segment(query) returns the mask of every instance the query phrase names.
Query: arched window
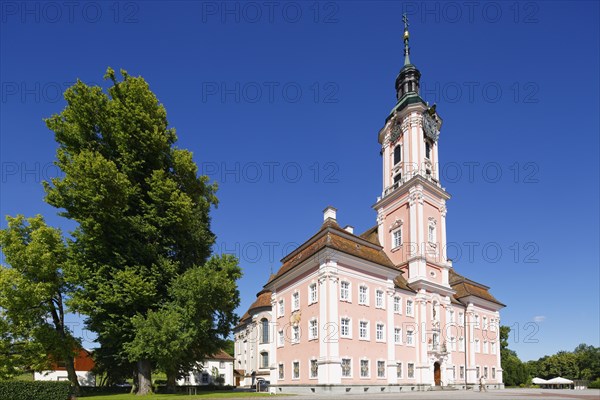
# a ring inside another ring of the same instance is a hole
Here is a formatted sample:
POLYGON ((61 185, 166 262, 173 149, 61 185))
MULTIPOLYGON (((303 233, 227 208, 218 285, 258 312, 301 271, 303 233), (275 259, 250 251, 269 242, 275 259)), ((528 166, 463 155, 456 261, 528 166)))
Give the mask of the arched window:
POLYGON ((394 165, 398 164, 401 160, 401 147, 400 145, 396 145, 394 149, 394 154, 393 158, 394 160, 394 165))
POLYGON ((269 367, 269 357, 268 352, 262 352, 260 353, 261 357, 261 363, 260 368, 264 369, 269 367))
POLYGON ((266 318, 262 318, 261 321, 262 338, 261 343, 269 343, 269 322, 266 318))

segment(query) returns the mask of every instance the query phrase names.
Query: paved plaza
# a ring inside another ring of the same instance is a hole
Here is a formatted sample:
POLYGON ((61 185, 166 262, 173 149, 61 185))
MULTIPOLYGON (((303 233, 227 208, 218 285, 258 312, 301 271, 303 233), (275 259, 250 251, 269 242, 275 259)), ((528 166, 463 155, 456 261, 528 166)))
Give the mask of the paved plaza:
POLYGON ((299 400, 320 398, 318 399, 340 400, 359 399, 382 400, 386 399, 427 400, 447 399, 456 400, 484 400, 488 399, 501 400, 533 400, 537 399, 570 400, 574 399, 583 400, 600 400, 600 389, 573 390, 533 389, 505 389, 486 392, 481 392, 469 390, 445 391, 434 391, 406 393, 364 394, 326 395, 290 396, 291 397, 276 396, 279 398, 299 400))

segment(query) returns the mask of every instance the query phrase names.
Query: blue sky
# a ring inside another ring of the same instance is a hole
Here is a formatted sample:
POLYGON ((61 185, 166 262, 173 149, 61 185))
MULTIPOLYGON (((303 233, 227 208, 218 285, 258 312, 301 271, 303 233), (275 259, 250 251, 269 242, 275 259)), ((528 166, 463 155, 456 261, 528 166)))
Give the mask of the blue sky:
MULTIPOLYGON (((56 210, 43 203, 42 181, 58 174, 52 163, 57 146, 42 120, 65 107, 60 93, 76 79, 105 86, 102 77, 108 65, 145 78, 167 109, 170 124, 177 129, 180 146, 191 150, 202 171, 219 183, 219 208, 212 213, 218 251, 237 253, 245 274, 240 282, 242 315, 284 254, 304 241, 320 227, 323 208, 330 204, 338 208, 338 220, 361 232, 376 224, 372 206, 381 191, 381 164, 377 134, 395 101, 394 80, 402 64, 402 11, 409 13, 412 47, 411 60, 422 72, 422 96, 436 107, 444 121, 440 141, 442 184, 453 197, 448 203, 447 236, 456 271, 492 287, 491 292, 508 306, 502 313, 502 323, 514 328, 510 346, 525 360, 573 348, 582 341, 599 346, 599 15, 599 2, 393 2, 389 1, 309 2, 129 2, 24 2, 4 1, 0 10, 0 70, 1 92, 0 137, 1 178, 0 215, 42 213, 50 223, 69 231, 74 225, 56 216, 56 210)), ((79 332, 82 321, 73 315, 73 327, 79 332)), ((93 335, 85 334, 87 346, 93 335)))

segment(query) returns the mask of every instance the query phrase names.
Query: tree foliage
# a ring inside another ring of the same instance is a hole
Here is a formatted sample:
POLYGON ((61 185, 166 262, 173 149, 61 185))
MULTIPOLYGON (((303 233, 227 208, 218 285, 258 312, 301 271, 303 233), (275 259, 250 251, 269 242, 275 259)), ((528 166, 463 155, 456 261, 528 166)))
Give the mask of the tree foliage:
POLYGON ((47 369, 52 361, 60 361, 66 364, 69 378, 73 386, 79 387, 73 364, 74 353, 79 345, 65 323, 65 297, 69 290, 69 286, 64 276, 68 269, 67 246, 59 229, 48 227, 41 215, 29 219, 20 215, 14 218, 7 217, 8 227, 0 231, 0 247, 8 264, 0 267, 0 376, 7 377, 15 375, 29 368, 37 370, 47 369))
MULTIPOLYGON (((174 147, 177 137, 174 129, 168 127, 166 112, 143 78, 130 76, 122 70, 123 79, 119 81, 110 67, 104 77, 112 82, 107 94, 99 87, 91 87, 79 81, 65 92, 66 109, 46 120, 58 143, 57 164, 65 175, 45 184, 46 202, 62 210, 62 215, 78 222, 70 255, 74 265, 73 280, 78 283, 72 298, 73 308, 87 316, 86 325, 96 333, 102 349, 101 356, 112 361, 118 371, 123 371, 135 364, 138 372, 139 394, 150 392, 150 370, 158 365, 171 370, 185 358, 180 354, 192 348, 212 348, 213 334, 223 334, 230 329, 232 309, 228 299, 222 297, 219 304, 205 304, 217 281, 205 282, 206 293, 194 292, 199 296, 194 304, 178 299, 182 277, 189 273, 205 277, 210 276, 211 260, 207 263, 215 237, 210 228, 209 209, 217 204, 216 185, 208 183, 208 176, 199 176, 191 152, 174 147), (191 322, 188 307, 196 306, 211 312, 195 311, 196 320, 191 322)), ((237 264, 237 260, 219 258, 212 262, 221 265, 237 264)), ((240 276, 238 270, 225 276, 231 281, 240 276)), ((232 304, 237 304, 237 290, 230 293, 232 304)))

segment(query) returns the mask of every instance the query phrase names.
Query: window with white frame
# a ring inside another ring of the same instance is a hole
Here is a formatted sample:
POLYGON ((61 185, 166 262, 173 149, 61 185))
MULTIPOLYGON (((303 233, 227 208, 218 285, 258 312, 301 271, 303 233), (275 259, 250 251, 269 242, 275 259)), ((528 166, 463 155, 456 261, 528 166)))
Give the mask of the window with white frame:
POLYGON ((459 375, 460 379, 464 379, 465 375, 465 368, 464 366, 460 366, 459 369, 459 375))
POLYGON ((401 227, 392 231, 392 249, 399 248, 402 244, 402 232, 401 227))
POLYGON ((342 372, 342 377, 349 378, 347 377, 351 377, 351 359, 347 358, 342 358, 341 362, 342 372))
POLYGON ((344 317, 341 320, 340 329, 341 337, 345 337, 347 338, 351 336, 351 332, 350 327, 351 325, 350 318, 344 317))
POLYGON ((292 307, 293 311, 298 310, 299 310, 300 306, 300 297, 299 292, 294 292, 292 296, 292 307))
POLYGON ((496 379, 496 368, 494 367, 493 366, 491 371, 492 373, 492 379, 496 379))
POLYGON ((464 326, 464 314, 463 312, 459 312, 458 323, 459 326, 464 326))
POLYGON ((455 314, 454 310, 449 310, 448 313, 448 322, 452 324, 453 323, 455 322, 455 314))
POLYGON ((496 342, 491 342, 491 352, 492 354, 496 354, 497 350, 496 346, 496 342))
POLYGON ((381 290, 377 290, 376 293, 376 307, 379 308, 383 308, 384 306, 384 292, 381 290))
POLYGON ((317 378, 318 376, 318 364, 316 359, 311 359, 310 362, 310 378, 317 378))
POLYGON ((269 343, 269 330, 270 332, 269 326, 269 322, 266 318, 262 318, 264 319, 261 319, 261 334, 262 332, 261 338, 261 342, 259 343, 264 344, 269 343))
POLYGON ((278 379, 282 380, 283 378, 284 380, 284 365, 283 363, 279 363, 278 368, 278 379))
POLYGON ((394 312, 397 313, 401 313, 402 311, 401 304, 401 297, 397 296, 395 296, 394 299, 394 312))
POLYGON ((359 338, 361 339, 368 340, 368 322, 366 321, 360 321, 359 324, 359 338))
POLYGON ((485 315, 482 319, 483 323, 483 327, 482 329, 486 330, 488 327, 488 320, 486 316, 485 315))
POLYGON ((278 332, 278 345, 279 347, 284 346, 285 339, 284 338, 284 332, 285 331, 281 330, 279 331, 278 332))
POLYGON ((279 300, 278 305, 278 317, 280 317, 284 316, 285 311, 284 306, 284 300, 282 299, 283 300, 279 300))
POLYGON ((476 353, 480 353, 481 351, 480 341, 479 339, 475 339, 475 351, 476 353))
POLYGON ((394 331, 394 342, 397 344, 401 344, 402 340, 402 332, 401 328, 395 328, 394 331))
POLYGON ((359 288, 359 304, 367 304, 368 302, 368 289, 366 286, 362 285, 359 288))
POLYGON ((479 328, 480 326, 480 316, 477 314, 475 314, 474 317, 474 326, 475 328, 479 328))
POLYGON ((402 378, 403 376, 403 371, 402 364, 403 363, 399 362, 396 364, 396 368, 397 378, 402 378))
POLYGON ((360 376, 363 378, 368 378, 369 376, 369 360, 363 360, 360 360, 360 376))
POLYGON ((350 301, 350 283, 346 281, 341 281, 340 286, 340 300, 345 301, 350 301))
POLYGON ((484 366, 483 373, 484 378, 487 379, 488 377, 488 367, 486 366, 484 366))
POLYGON ((315 283, 313 283, 309 285, 309 304, 311 304, 316 303, 318 299, 317 290, 317 284, 315 283))
POLYGON ((309 321, 309 339, 316 339, 318 336, 318 328, 317 319, 314 318, 309 321))
POLYGON ((268 368, 269 366, 269 359, 268 352, 262 352, 260 353, 261 357, 261 368, 264 369, 268 368))
POLYGON ((377 324, 376 325, 376 340, 379 341, 384 341, 384 324, 380 323, 379 323, 377 324))
POLYGON ((407 366, 407 377, 410 378, 414 378, 414 363, 408 363, 407 366))
POLYGON ((481 375, 480 374, 480 368, 478 365, 476 368, 476 378, 479 379, 481 375))
POLYGON ((377 374, 378 378, 385 378, 385 361, 377 361, 377 374))
POLYGON ((451 351, 455 351, 456 349, 456 338, 454 337, 450 337, 449 340, 450 345, 450 349, 451 351))
POLYGON ((411 330, 407 330, 406 335, 406 344, 410 346, 414 345, 414 332, 411 330))
POLYGON ((394 165, 398 164, 401 160, 401 145, 399 144, 394 147, 393 156, 394 165))
POLYGON ((460 337, 459 340, 459 351, 464 352, 465 350, 464 337, 460 337))
POLYGON ((299 327, 298 325, 294 325, 293 327, 292 325, 292 343, 299 343, 300 339, 300 332, 299 327))
POLYGON ((452 380, 456 380, 456 366, 453 365, 452 368, 452 380))
POLYGON ((294 361, 292 365, 293 372, 292 377, 294 379, 299 379, 300 375, 300 365, 299 361, 294 361))
POLYGON ((406 314, 410 316, 413 316, 413 301, 407 299, 406 304, 406 314))

